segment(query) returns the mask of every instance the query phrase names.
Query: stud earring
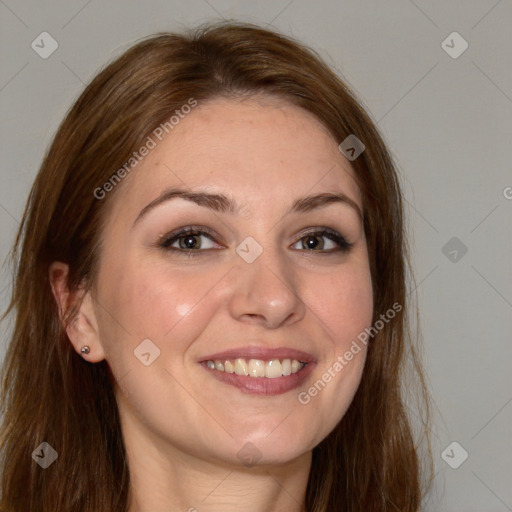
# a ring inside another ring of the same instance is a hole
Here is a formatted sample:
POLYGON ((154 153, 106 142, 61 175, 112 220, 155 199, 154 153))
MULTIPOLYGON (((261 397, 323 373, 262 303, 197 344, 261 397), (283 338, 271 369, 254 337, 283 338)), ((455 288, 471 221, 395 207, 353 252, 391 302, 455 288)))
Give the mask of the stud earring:
POLYGON ((81 352, 84 354, 88 354, 90 351, 89 346, 84 346, 81 348, 81 352))

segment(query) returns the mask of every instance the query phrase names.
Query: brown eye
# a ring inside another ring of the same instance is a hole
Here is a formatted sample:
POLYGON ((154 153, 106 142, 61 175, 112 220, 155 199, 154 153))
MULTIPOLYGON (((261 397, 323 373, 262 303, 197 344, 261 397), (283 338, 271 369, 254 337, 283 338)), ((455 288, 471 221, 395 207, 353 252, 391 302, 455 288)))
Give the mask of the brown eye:
POLYGON ((190 255, 193 253, 199 253, 205 250, 213 249, 215 241, 212 234, 204 228, 199 229, 192 227, 187 227, 167 235, 158 245, 162 248, 166 250, 186 253, 190 255))
MULTIPOLYGON (((205 251, 210 250, 215 248, 215 240, 213 232, 203 227, 188 226, 166 236, 158 245, 165 250, 185 254, 189 256, 199 255, 205 251)), ((353 245, 337 232, 324 227, 322 230, 306 233, 294 244, 293 248, 307 252, 332 253, 341 251, 348 252, 353 245), (299 243, 301 247, 296 247, 299 243)))
POLYGON ((342 251, 347 252, 353 245, 353 243, 349 243, 344 237, 335 231, 325 229, 320 231, 312 232, 305 234, 295 245, 301 243, 301 247, 299 249, 315 252, 333 252, 342 251), (326 238, 328 241, 324 242, 326 238))
POLYGON ((323 250, 324 248, 324 244, 323 237, 316 235, 309 235, 307 236, 302 238, 303 242, 303 247, 309 249, 317 249, 323 250))
POLYGON ((194 249, 199 247, 201 243, 200 239, 201 235, 188 234, 177 238, 179 242, 179 247, 183 249, 194 249))

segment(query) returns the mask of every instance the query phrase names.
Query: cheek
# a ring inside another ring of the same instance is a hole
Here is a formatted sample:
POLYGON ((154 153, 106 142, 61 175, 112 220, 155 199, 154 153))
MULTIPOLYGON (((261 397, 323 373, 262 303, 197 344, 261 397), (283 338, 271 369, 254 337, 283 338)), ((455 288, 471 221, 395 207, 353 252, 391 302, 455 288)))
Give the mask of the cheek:
POLYGON ((317 276, 308 277, 303 289, 307 290, 304 300, 309 309, 315 314, 320 321, 319 323, 324 329, 324 333, 330 340, 337 353, 345 349, 358 334, 371 325, 373 310, 373 294, 371 278, 368 267, 364 264, 359 267, 348 267, 321 278, 317 276))
POLYGON ((139 264, 132 265, 126 264, 123 268, 105 269, 103 280, 103 292, 100 300, 104 303, 102 325, 106 331, 102 337, 113 345, 114 352, 118 349, 131 347, 130 353, 143 339, 150 339, 163 351, 179 352, 198 336, 214 309, 211 298, 208 294, 222 278, 223 272, 216 271, 202 272, 193 269, 183 270, 161 265, 143 265, 139 264))
POLYGON ((218 407, 223 402, 217 397, 205 398, 209 394, 191 377, 194 365, 187 366, 192 358, 189 349, 201 335, 208 343, 225 336, 225 329, 236 328, 236 319, 229 317, 229 301, 239 292, 240 274, 226 265, 174 267, 168 262, 145 262, 142 258, 133 262, 125 260, 122 267, 105 267, 100 279, 102 286, 102 323, 111 351, 109 363, 127 401, 152 428, 156 428, 175 443, 185 443, 187 450, 194 451, 200 445, 204 452, 211 450, 211 441, 204 439, 204 425, 225 456, 233 446, 233 442, 211 417, 218 418, 222 425, 232 425, 233 431, 241 432, 240 439, 249 438, 260 439, 262 451, 279 455, 276 446, 288 447, 289 451, 315 446, 333 429, 348 407, 357 388, 364 361, 364 350, 340 371, 324 372, 335 363, 337 356, 346 352, 354 338, 370 324, 372 316, 372 290, 369 270, 363 258, 337 267, 332 272, 314 271, 310 268, 297 268, 291 280, 306 308, 303 327, 314 336, 321 360, 315 379, 303 390, 298 389, 280 407, 270 408, 256 417, 239 413, 240 408, 218 407), (150 367, 142 366, 132 353, 144 339, 150 339, 162 352, 150 367), (295 412, 290 423, 274 429, 282 421, 283 407, 295 412), (212 417, 207 412, 212 405, 212 417), (316 388, 316 380, 323 380, 316 388), (300 401, 303 395, 308 401, 300 401))
POLYGON ((298 395, 298 401, 316 421, 311 424, 315 438, 318 442, 331 431, 343 416, 350 405, 359 385, 366 358, 367 347, 358 337, 371 325, 373 313, 373 289, 368 265, 361 259, 361 264, 349 266, 332 273, 328 279, 317 280, 317 286, 313 287, 311 282, 306 288, 311 291, 308 297, 308 307, 313 311, 329 340, 324 346, 323 359, 319 362, 316 379, 298 395))
MULTIPOLYGON (((205 267, 192 265, 187 268, 174 268, 165 262, 146 264, 125 260, 123 267, 105 267, 99 281, 104 283, 101 301, 105 306, 102 337, 117 360, 121 350, 131 355, 134 349, 145 339, 151 339, 161 351, 172 352, 178 357, 199 336, 228 297, 236 278, 235 271, 230 277, 226 272, 226 267, 213 265, 205 271, 205 267)), ((357 335, 370 325, 372 317, 372 287, 369 269, 366 260, 362 258, 330 272, 315 272, 305 269, 298 270, 294 278, 301 299, 314 316, 306 321, 316 323, 320 331, 320 338, 324 336, 331 342, 324 345, 326 359, 334 359, 336 354, 343 353, 357 335)))

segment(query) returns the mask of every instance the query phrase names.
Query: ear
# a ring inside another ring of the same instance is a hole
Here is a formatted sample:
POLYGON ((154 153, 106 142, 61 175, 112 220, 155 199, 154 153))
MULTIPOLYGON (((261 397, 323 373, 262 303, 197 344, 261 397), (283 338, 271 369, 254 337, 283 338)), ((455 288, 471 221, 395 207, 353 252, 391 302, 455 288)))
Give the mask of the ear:
POLYGON ((49 278, 53 294, 57 304, 61 321, 63 322, 66 314, 71 306, 76 303, 80 303, 80 306, 75 316, 66 328, 66 332, 77 353, 89 362, 99 362, 105 358, 105 354, 100 339, 97 319, 94 307, 94 303, 91 295, 82 288, 71 294, 67 285, 69 270, 69 266, 61 262, 53 262, 49 268, 49 278), (88 346, 90 350, 88 354, 81 353, 82 346, 88 346))

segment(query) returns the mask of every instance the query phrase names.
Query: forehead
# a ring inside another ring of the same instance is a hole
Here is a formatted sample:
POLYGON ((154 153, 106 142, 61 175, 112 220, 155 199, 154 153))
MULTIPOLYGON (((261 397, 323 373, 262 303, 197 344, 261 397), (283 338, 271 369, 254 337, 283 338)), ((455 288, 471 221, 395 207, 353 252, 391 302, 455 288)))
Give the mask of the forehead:
POLYGON ((296 198, 312 193, 327 191, 344 193, 361 205, 360 191, 354 179, 354 172, 349 162, 338 149, 338 145, 325 126, 310 113, 275 97, 261 96, 241 99, 215 99, 200 103, 176 125, 161 142, 154 137, 156 145, 151 151, 133 170, 116 195, 114 209, 123 211, 123 217, 135 217, 141 208, 170 186, 224 193, 239 199, 246 212, 254 213, 269 202, 290 203, 296 198))

